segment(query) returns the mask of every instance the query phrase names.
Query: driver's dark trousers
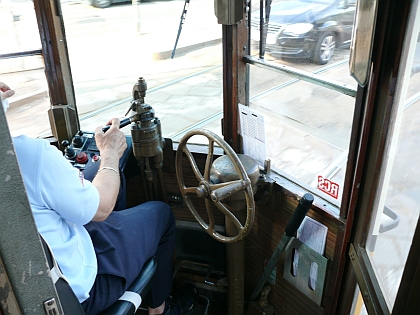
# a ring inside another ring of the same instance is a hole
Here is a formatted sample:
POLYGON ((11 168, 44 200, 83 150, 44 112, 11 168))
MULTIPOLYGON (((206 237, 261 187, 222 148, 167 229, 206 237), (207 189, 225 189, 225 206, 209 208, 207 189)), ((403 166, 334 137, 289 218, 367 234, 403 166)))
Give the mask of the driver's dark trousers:
POLYGON ((104 222, 91 222, 85 226, 92 239, 98 262, 98 274, 90 293, 90 297, 81 304, 87 315, 95 315, 117 301, 140 272, 145 262, 154 255, 157 259, 157 269, 151 290, 147 298, 146 303, 153 308, 160 306, 169 295, 172 287, 173 258, 175 242, 175 220, 172 210, 167 204, 157 201, 150 201, 135 207, 121 211, 114 211, 104 222))

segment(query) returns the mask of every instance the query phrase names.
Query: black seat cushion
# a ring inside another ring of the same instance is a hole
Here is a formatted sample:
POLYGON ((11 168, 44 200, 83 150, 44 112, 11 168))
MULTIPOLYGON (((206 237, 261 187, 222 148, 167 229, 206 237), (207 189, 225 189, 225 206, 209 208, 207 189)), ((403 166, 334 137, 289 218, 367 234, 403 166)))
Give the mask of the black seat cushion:
MULTIPOLYGON (((86 315, 75 294, 66 280, 59 277, 55 284, 60 303, 65 314, 78 315, 86 315)), ((136 293, 140 295, 143 300, 150 289, 157 266, 157 262, 155 257, 151 257, 144 265, 141 272, 129 287, 127 291, 136 293)), ((136 311, 135 305, 132 302, 124 300, 119 300, 98 315, 134 315, 136 311)), ((50 269, 53 269, 54 265, 52 254, 49 247, 42 236, 41 239, 47 261, 50 269)))
MULTIPOLYGON (((157 266, 156 258, 152 257, 145 263, 143 267, 141 272, 129 287, 127 291, 136 293, 140 295, 143 300, 145 296, 150 289, 157 266)), ((136 310, 134 304, 128 301, 123 300, 119 300, 98 315, 122 315, 135 314, 136 310)))

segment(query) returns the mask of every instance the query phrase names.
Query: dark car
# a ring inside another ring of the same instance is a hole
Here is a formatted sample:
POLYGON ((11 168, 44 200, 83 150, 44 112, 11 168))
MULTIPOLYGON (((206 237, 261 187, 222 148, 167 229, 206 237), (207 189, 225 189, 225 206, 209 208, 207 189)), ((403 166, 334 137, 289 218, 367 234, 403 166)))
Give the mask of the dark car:
POLYGON ((89 0, 90 4, 95 7, 100 8, 106 8, 110 6, 112 4, 124 2, 128 2, 131 0, 89 0))
MULTIPOLYGON (((266 42, 266 51, 275 56, 299 58, 308 58, 319 64, 324 64, 328 63, 334 53, 334 50, 339 47, 349 47, 351 39, 355 10, 356 0, 283 0, 272 5, 269 20, 266 42)), ((259 10, 252 13, 251 18, 251 39, 254 41, 260 41, 259 28, 259 10)))

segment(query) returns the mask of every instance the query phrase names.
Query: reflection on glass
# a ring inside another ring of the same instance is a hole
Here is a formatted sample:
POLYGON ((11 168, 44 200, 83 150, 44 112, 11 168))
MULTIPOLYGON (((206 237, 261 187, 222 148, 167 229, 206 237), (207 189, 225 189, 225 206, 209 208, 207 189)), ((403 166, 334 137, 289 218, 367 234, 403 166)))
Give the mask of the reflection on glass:
POLYGON ((376 219, 371 228, 371 232, 366 249, 370 252, 370 258, 389 308, 392 309, 410 248, 414 232, 418 221, 420 209, 420 172, 418 164, 420 134, 418 129, 420 120, 420 75, 417 68, 420 63, 420 44, 417 37, 420 21, 419 16, 417 12, 413 35, 407 33, 408 40, 412 37, 410 48, 407 52, 407 61, 404 74, 399 82, 398 90, 400 95, 389 144, 385 165, 382 172, 381 190, 377 200, 377 212, 376 219))

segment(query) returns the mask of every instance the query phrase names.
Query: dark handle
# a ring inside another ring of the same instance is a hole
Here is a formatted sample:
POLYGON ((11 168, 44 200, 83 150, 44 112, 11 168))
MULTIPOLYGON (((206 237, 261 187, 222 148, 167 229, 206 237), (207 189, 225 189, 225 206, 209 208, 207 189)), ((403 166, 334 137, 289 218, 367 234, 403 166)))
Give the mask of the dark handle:
MULTIPOLYGON (((119 127, 120 129, 130 124, 131 122, 131 118, 125 118, 121 120, 120 123, 119 127)), ((104 133, 109 129, 111 125, 108 125, 102 128, 102 129, 104 133)))
POLYGON ((292 218, 289 222, 285 230, 285 234, 290 237, 293 237, 300 226, 302 222, 309 210, 314 200, 314 198, 311 194, 307 193, 301 198, 292 218))

